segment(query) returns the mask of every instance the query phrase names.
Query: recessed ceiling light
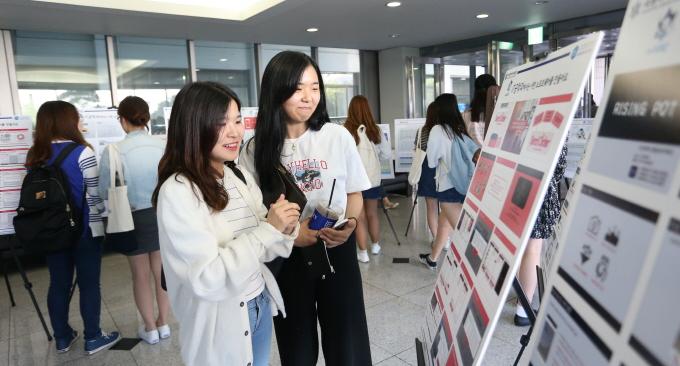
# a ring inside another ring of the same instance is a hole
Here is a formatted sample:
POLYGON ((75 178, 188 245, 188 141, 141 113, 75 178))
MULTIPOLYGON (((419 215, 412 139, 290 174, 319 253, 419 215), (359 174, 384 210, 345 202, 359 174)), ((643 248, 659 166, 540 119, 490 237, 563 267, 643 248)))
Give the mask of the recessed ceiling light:
POLYGON ((538 5, 543 5, 548 3, 550 1, 544 0, 538 0, 540 1, 536 1, 535 4, 538 5))
POLYGON ((161 82, 156 81, 152 83, 155 85, 159 85, 160 83, 161 82))
POLYGON ((413 70, 419 70, 419 68, 418 67, 414 67, 413 70))
POLYGON ((389 34, 389 37, 392 38, 396 38, 400 37, 400 34, 395 33, 393 34, 389 34))
POLYGON ((391 1, 384 4, 388 7, 393 8, 398 7, 402 5, 400 1, 391 1))
POLYGON ((489 16, 488 14, 484 13, 476 15, 476 18, 481 19, 488 18, 489 16))
POLYGON ((226 58, 222 58, 218 60, 221 62, 225 62, 229 60, 226 58))
POLYGON ((306 29, 306 31, 311 33, 316 32, 320 29, 316 28, 313 27, 311 28, 306 29))

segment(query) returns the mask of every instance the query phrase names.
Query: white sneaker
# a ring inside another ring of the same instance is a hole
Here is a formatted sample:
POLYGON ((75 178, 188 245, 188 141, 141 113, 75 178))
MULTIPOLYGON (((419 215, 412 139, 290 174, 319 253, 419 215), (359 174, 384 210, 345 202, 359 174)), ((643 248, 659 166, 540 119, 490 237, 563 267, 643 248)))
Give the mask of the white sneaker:
POLYGON ((447 241, 445 245, 443 246, 443 250, 446 251, 448 251, 449 250, 451 245, 451 241, 447 241))
POLYGON ((371 252, 373 255, 377 255, 379 254, 381 250, 381 246, 377 243, 373 243, 371 246, 371 252))
POLYGON ((146 331, 144 326, 141 326, 138 331, 138 336, 147 343, 151 345, 157 344, 159 341, 159 331, 156 329, 150 331, 146 331))
POLYGON ((368 263, 370 260, 367 250, 359 250, 357 253, 357 257, 358 261, 364 263, 368 263))
POLYGON ((166 339, 170 337, 171 335, 171 331, 169 325, 166 324, 161 326, 157 328, 159 335, 160 339, 166 339))

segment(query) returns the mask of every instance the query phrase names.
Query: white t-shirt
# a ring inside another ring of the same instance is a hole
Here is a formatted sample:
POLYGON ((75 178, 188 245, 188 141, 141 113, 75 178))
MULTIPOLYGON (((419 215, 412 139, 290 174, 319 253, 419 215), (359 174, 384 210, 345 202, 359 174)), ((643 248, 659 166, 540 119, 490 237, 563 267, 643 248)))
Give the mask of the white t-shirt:
POLYGON ((472 121, 471 110, 466 110, 462 115, 467 131, 469 135, 478 146, 482 147, 484 142, 485 126, 484 117, 484 113, 480 113, 480 121, 472 121))
POLYGON ((440 192, 453 188, 453 184, 448 176, 452 161, 451 150, 452 140, 448 135, 441 125, 435 125, 430 131, 427 146, 427 152, 428 166, 431 168, 436 168, 436 173, 437 191, 440 192))
MULTIPOLYGON (((336 181, 331 207, 343 210, 342 219, 347 205, 347 194, 364 191, 370 188, 371 184, 363 166, 354 140, 350 133, 342 126, 327 122, 318 132, 309 129, 298 138, 285 140, 281 155, 281 162, 292 174, 301 190, 305 193, 308 202, 302 214, 301 219, 310 217, 318 203, 328 204, 334 177, 336 181)), ((254 144, 250 143, 247 149, 243 150, 239 159, 240 165, 256 176, 253 157, 254 144)))

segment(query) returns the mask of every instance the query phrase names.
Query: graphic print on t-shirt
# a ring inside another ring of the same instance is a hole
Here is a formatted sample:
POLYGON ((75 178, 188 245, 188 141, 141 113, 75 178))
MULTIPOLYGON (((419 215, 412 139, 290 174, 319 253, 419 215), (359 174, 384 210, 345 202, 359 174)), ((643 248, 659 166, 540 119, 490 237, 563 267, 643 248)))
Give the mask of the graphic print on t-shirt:
POLYGON ((293 161, 287 164, 286 167, 294 177, 300 189, 305 193, 324 188, 323 187, 323 182, 321 178, 323 171, 328 170, 328 165, 326 160, 308 159, 300 160, 293 161))

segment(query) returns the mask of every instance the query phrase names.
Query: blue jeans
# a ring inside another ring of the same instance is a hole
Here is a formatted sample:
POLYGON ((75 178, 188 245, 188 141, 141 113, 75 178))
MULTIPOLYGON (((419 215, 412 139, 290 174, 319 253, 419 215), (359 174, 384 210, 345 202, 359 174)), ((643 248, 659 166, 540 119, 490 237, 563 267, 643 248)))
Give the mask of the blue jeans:
POLYGON ((89 229, 74 248, 47 256, 47 261, 50 277, 50 282, 47 301, 50 318, 55 338, 62 339, 70 337, 73 331, 68 323, 69 315, 69 296, 75 270, 77 274, 77 278, 80 297, 80 311, 84 326, 84 336, 86 340, 97 337, 101 334, 100 323, 101 296, 100 289, 101 255, 101 237, 93 238, 89 229))
POLYGON ((272 317, 270 301, 267 291, 265 289, 261 294, 248 302, 248 309, 252 339, 253 366, 267 366, 269 362, 271 348, 272 330, 272 317))

